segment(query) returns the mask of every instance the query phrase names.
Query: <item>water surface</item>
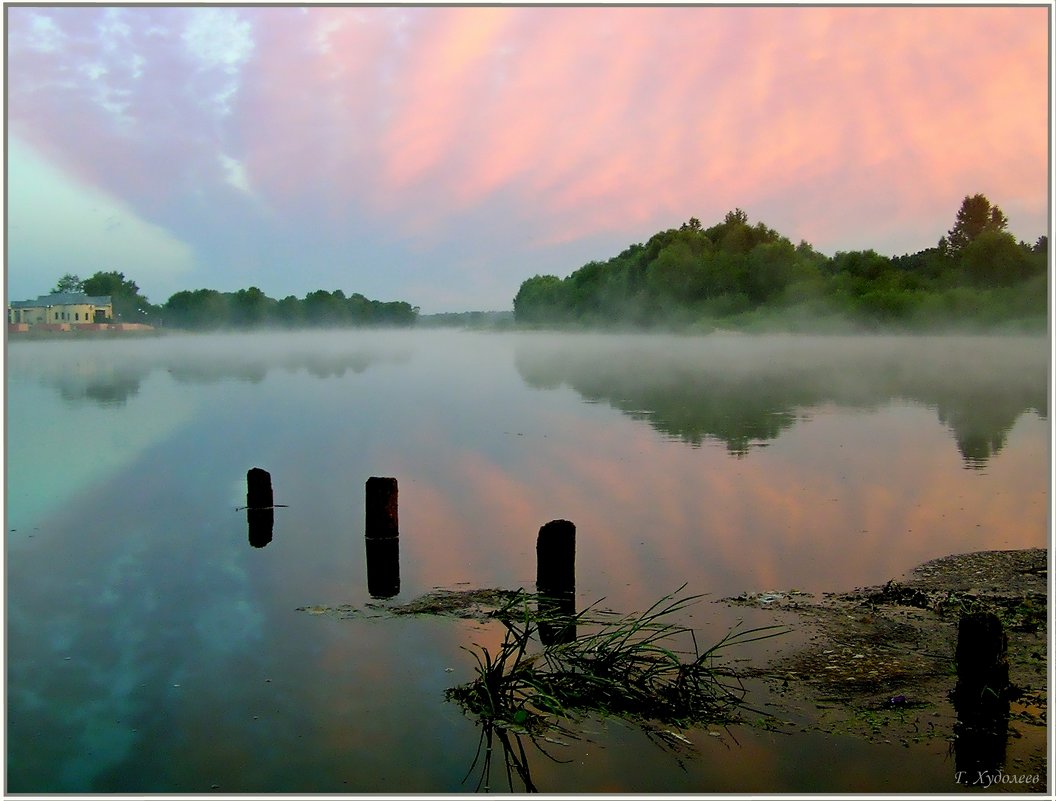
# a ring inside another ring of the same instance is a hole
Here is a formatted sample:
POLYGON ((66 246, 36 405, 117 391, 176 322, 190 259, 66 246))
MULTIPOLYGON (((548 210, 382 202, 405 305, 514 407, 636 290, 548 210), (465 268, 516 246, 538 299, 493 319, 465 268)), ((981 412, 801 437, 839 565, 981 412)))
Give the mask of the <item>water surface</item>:
MULTIPOLYGON (((545 521, 563 517, 577 524, 577 600, 630 612, 681 586, 714 597, 767 589, 842 590, 895 578, 925 560, 960 551, 1046 546, 1048 497, 1047 342, 1024 338, 571 336, 402 331, 166 337, 148 340, 11 342, 7 354, 7 475, 8 791, 22 792, 466 792, 476 787, 473 761, 481 729, 442 697, 445 688, 472 678, 472 659, 460 646, 498 641, 495 626, 429 618, 344 620, 297 611, 307 605, 366 604, 363 483, 374 474, 400 481, 399 603, 436 587, 533 587, 536 531, 545 521), (246 470, 256 465, 272 472, 276 504, 273 537, 263 548, 250 545, 244 511, 246 470)), ((822 734, 778 735, 748 728, 692 737, 696 748, 680 757, 658 748, 636 727, 591 719, 553 761, 536 753, 531 762, 534 784, 547 792, 956 791, 947 743, 885 747, 822 734)), ((706 641, 751 612, 704 602, 687 619, 706 641)), ((492 789, 509 789, 496 769, 492 789)))

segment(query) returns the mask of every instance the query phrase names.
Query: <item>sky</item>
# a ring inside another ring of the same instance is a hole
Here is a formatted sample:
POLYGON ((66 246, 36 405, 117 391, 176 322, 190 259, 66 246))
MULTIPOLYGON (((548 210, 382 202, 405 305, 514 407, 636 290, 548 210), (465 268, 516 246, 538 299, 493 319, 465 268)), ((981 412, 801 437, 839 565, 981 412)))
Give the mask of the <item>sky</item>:
POLYGON ((63 273, 124 272, 154 304, 183 289, 236 290, 254 285, 275 299, 322 289, 409 302, 427 312, 510 308, 521 281, 536 274, 564 275, 694 217, 711 226, 733 208, 825 253, 869 248, 893 256, 932 246, 950 229, 963 197, 981 192, 1007 213, 1010 232, 1030 243, 1048 232, 1049 19, 1047 7, 400 7, 7 6, 7 288, 9 300, 47 293, 63 273))

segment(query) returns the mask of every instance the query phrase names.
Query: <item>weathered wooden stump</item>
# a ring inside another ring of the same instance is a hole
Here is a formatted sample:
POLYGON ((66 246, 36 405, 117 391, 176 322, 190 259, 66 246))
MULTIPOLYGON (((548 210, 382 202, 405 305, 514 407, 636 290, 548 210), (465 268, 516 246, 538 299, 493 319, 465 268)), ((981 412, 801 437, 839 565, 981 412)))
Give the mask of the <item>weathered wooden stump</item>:
POLYGON ((556 594, 575 592, 575 524, 566 520, 554 520, 547 523, 540 528, 537 539, 537 575, 536 588, 539 593, 556 594))
POLYGON ((365 538, 367 567, 367 584, 369 596, 376 599, 387 599, 398 595, 400 591, 399 548, 399 537, 371 538, 365 538))
POLYGON ((270 473, 260 468, 254 467, 247 472, 247 508, 254 509, 270 508, 274 506, 273 493, 270 473))
POLYGON ((957 673, 958 679, 956 693, 967 704, 977 699, 985 705, 989 699, 1007 698, 1009 688, 1009 668, 1007 660, 1007 636, 998 617, 989 611, 962 615, 959 622, 956 652, 957 673))
POLYGON ((397 479, 389 477, 369 477, 366 483, 366 501, 365 530, 367 538, 387 538, 399 536, 398 517, 398 488, 397 479))

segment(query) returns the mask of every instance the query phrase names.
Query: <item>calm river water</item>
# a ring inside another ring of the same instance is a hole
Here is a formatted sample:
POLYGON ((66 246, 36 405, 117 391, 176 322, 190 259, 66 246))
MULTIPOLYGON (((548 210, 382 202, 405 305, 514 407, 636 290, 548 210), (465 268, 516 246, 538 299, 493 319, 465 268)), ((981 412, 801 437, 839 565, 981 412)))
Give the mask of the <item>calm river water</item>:
MULTIPOLYGON (((7 620, 7 791, 12 792, 471 792, 480 778, 479 726, 443 697, 445 688, 472 679, 473 659, 461 646, 498 642, 495 625, 433 617, 343 619, 299 611, 300 607, 368 604, 364 534, 364 483, 370 475, 398 477, 400 491, 399 590, 397 603, 436 588, 534 587, 536 532, 548 519, 565 518, 577 523, 577 603, 638 611, 681 585, 715 599, 744 592, 794 588, 817 592, 881 583, 929 559, 957 552, 1047 546, 1049 500, 1048 342, 1040 338, 683 337, 374 331, 171 337, 106 342, 10 342, 7 352, 6 610, 7 620), (263 548, 249 544, 245 513, 246 471, 253 466, 271 471, 276 503, 273 537, 263 548)), ((956 791, 952 757, 942 738, 904 749, 825 734, 777 734, 750 727, 687 734, 695 746, 673 755, 629 723, 589 719, 574 725, 580 737, 547 747, 558 762, 528 747, 533 782, 547 792, 841 792, 956 791)), ((707 601, 694 607, 690 620, 700 640, 716 639, 750 611, 707 601)), ((490 788, 509 790, 498 756, 490 788)))

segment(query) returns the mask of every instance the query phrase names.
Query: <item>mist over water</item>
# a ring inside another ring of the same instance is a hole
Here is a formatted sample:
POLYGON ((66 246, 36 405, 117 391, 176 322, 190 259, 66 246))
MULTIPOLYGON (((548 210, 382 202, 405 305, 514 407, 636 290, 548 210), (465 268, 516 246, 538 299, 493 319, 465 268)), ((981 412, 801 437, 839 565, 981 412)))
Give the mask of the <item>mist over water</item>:
MULTIPOLYGON (((369 601, 362 488, 370 475, 400 480, 399 602, 436 587, 532 587, 536 531, 548 519, 567 518, 577 525, 576 594, 580 606, 604 597, 612 609, 639 610, 680 585, 717 596, 770 589, 841 590, 894 578, 923 561, 954 552, 1047 545, 1049 411, 1047 407, 1048 343, 1042 338, 560 335, 429 330, 208 335, 97 342, 18 342, 8 346, 8 787, 9 791, 354 792, 462 791, 478 732, 441 693, 468 676, 471 660, 459 647, 496 633, 466 622, 337 620, 296 611, 310 604, 363 606, 369 601), (245 476, 251 466, 271 472, 276 505, 271 539, 255 547, 247 537, 245 476)), ((840 771, 860 782, 899 772, 909 789, 953 789, 949 769, 935 753, 819 749, 744 736, 741 750, 706 749, 681 773, 666 756, 638 747, 635 733, 614 731, 574 770, 539 764, 540 789, 670 791, 841 789, 840 771), (619 754, 637 753, 638 774, 622 775, 619 754)), ((692 613, 706 640, 734 620, 719 604, 692 613)))
POLYGON ((516 365, 528 384, 535 387, 570 386, 586 399, 605 402, 671 436, 698 447, 706 441, 723 442, 732 454, 745 455, 750 447, 764 445, 795 424, 810 418, 812 409, 830 405, 871 411, 893 403, 910 403, 936 409, 939 420, 950 428, 967 463, 980 466, 996 451, 1019 416, 1028 411, 1047 418, 1046 351, 1044 342, 1035 338, 901 337, 718 336, 702 338, 584 337, 570 348, 567 338, 545 338, 517 347, 516 365))

